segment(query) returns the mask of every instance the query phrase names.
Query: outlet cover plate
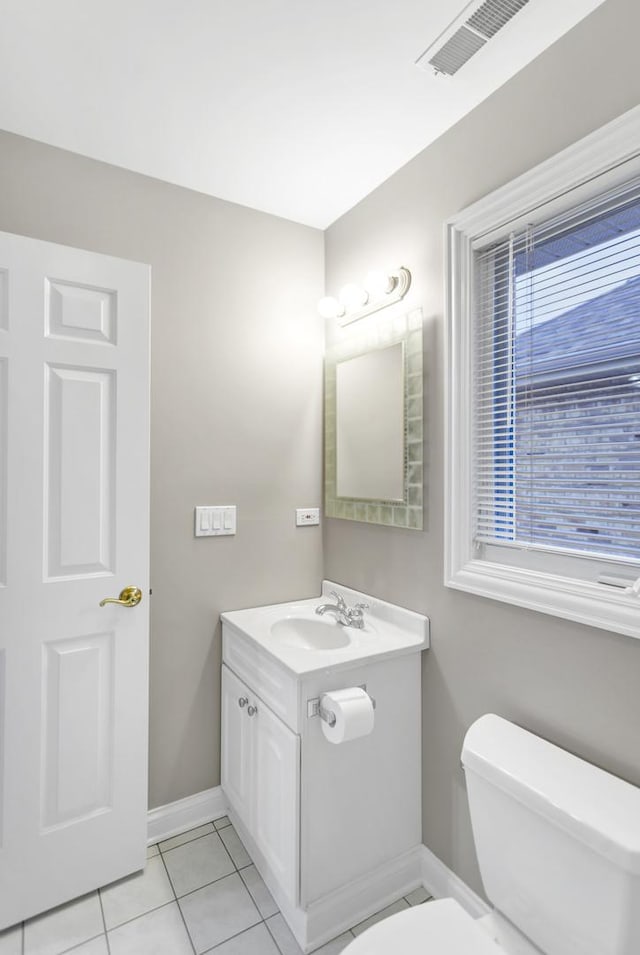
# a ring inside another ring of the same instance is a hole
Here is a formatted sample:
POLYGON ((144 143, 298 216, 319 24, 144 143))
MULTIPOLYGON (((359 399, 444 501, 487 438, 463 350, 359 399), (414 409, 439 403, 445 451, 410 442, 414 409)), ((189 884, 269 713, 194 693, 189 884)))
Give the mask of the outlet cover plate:
POLYGON ((308 508, 296 508, 296 526, 320 525, 320 512, 319 508, 313 507, 308 508))

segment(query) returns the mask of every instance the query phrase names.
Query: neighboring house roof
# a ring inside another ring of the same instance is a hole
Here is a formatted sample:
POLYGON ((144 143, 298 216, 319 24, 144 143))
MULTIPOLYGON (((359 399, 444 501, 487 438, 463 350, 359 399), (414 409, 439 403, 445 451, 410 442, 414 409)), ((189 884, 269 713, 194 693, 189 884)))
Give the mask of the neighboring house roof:
POLYGON ((542 382, 576 380, 600 376, 609 364, 612 371, 640 372, 640 276, 558 316, 517 335, 515 347, 516 382, 530 385, 542 382))

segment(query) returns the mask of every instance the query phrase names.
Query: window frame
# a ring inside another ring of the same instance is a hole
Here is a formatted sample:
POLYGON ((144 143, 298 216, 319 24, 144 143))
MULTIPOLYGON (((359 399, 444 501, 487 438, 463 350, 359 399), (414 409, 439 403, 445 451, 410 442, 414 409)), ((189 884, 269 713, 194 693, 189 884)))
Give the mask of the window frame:
MULTIPOLYGON (((626 635, 640 638, 640 594, 573 576, 505 563, 476 553, 473 538, 472 486, 473 482, 472 414, 473 406, 473 290, 475 286, 474 252, 525 226, 531 218, 550 219, 640 175, 640 106, 635 108, 457 214, 445 224, 446 286, 446 337, 445 570, 444 581, 447 586, 626 635)), ((630 584, 640 573, 637 567, 629 565, 630 584)), ((567 557, 567 569, 581 557, 567 557)))

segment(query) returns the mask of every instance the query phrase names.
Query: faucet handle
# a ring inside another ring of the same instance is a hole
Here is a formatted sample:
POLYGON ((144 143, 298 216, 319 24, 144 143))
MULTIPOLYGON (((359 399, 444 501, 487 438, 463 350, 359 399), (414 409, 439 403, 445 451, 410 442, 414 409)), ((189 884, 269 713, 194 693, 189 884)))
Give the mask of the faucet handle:
POLYGON ((353 608, 349 608, 346 612, 349 621, 349 625, 353 626, 359 629, 364 629, 364 610, 368 609, 369 605, 365 603, 357 603, 353 608))
POLYGON ((346 609, 346 603, 342 595, 340 595, 335 591, 331 591, 329 595, 336 599, 338 607, 342 610, 346 609))

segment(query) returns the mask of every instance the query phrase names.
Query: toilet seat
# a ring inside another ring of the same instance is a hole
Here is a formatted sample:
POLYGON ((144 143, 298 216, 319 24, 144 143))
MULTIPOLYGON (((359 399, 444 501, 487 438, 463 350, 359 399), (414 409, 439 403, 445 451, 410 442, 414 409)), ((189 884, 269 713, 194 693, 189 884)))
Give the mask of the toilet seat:
POLYGON ((504 949, 491 939, 472 917, 453 899, 444 899, 419 905, 392 916, 376 924, 359 936, 343 950, 343 955, 437 955, 507 955, 504 949))

